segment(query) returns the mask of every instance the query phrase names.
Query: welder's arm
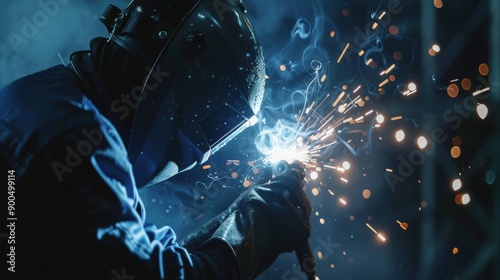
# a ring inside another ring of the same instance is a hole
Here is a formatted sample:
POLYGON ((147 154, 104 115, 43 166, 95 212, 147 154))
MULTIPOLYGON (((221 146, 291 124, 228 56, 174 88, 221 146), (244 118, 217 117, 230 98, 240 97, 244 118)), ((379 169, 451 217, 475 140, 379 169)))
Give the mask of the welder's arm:
MULTIPOLYGON (((77 225, 77 236, 70 236, 80 242, 84 251, 72 257, 89 265, 84 273, 93 279, 111 279, 115 277, 112 272, 121 271, 138 279, 237 279, 237 263, 230 263, 234 258, 233 250, 228 244, 216 241, 197 251, 189 252, 177 244, 175 233, 168 227, 157 229, 144 227, 143 221, 136 210, 138 200, 130 165, 125 154, 123 145, 115 133, 101 132, 102 140, 97 146, 90 146, 91 154, 84 156, 78 155, 82 160, 77 160, 75 155, 69 156, 69 160, 74 161, 70 169, 53 176, 61 178, 62 189, 67 193, 66 197, 72 201, 72 209, 59 209, 66 213, 71 212, 72 221, 63 221, 64 225, 77 225)), ((82 134, 82 130, 96 132, 101 130, 95 127, 81 127, 57 137, 44 150, 47 166, 52 166, 56 162, 64 164, 68 161, 68 149, 82 150, 83 143, 88 144, 87 136, 82 134)))
POLYGON ((293 251, 301 244, 307 241, 310 234, 310 220, 311 206, 302 189, 302 177, 292 172, 287 175, 278 176, 269 183, 252 187, 244 193, 224 212, 209 222, 199 230, 187 236, 181 243, 188 248, 205 248, 214 242, 224 242, 230 246, 235 253, 241 279, 252 279, 272 264, 280 253, 293 251))

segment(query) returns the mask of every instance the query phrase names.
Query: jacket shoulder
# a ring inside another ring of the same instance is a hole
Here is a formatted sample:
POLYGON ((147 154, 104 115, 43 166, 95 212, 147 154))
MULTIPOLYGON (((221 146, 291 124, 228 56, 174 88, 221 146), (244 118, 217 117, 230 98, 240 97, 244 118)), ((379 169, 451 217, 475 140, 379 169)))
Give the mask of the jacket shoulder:
POLYGON ((32 74, 15 81, 0 91, 0 150, 4 156, 7 163, 17 170, 17 172, 21 177, 34 156, 54 137, 65 131, 78 126, 100 124, 105 120, 94 105, 85 95, 82 86, 73 71, 62 65, 54 67, 32 74))

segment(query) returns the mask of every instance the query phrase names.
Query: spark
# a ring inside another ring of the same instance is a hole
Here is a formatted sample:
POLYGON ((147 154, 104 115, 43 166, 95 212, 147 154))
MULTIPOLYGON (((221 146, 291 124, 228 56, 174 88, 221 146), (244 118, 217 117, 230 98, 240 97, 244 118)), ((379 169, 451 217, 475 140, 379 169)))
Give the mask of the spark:
POLYGON ((380 20, 386 15, 386 11, 383 11, 378 18, 380 20))
POLYGON ((378 232, 368 223, 366 223, 366 225, 371 231, 375 233, 378 238, 383 242, 387 241, 386 240, 385 236, 378 232))
POLYGON ((389 81, 389 79, 385 79, 384 81, 379 84, 379 86, 380 88, 387 84, 389 81))
POLYGON ((345 47, 342 52, 337 61, 337 63, 341 63, 340 62, 345 54, 350 45, 350 43, 347 43, 345 47))
POLYGON ((343 97, 346 93, 344 92, 346 91, 342 91, 339 95, 335 101, 332 106, 335 107, 336 107, 339 102, 343 97))
POLYGON ((400 225, 400 226, 403 230, 407 230, 408 228, 408 223, 406 222, 402 222, 398 220, 395 221, 400 225))
POLYGON ((476 91, 472 93, 472 96, 476 96, 482 93, 486 92, 490 90, 490 87, 487 87, 476 91))

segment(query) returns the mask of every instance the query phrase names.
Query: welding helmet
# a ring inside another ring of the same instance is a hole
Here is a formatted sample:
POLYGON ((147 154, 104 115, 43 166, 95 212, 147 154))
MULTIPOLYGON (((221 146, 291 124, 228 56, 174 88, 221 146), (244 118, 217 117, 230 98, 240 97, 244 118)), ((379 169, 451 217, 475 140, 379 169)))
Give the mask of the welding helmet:
POLYGON ((130 162, 132 163, 137 186, 146 186, 162 181, 179 172, 205 162, 209 157, 246 128, 254 124, 263 98, 265 77, 262 51, 240 0, 181 0, 177 1, 159 0, 133 0, 123 11, 110 5, 101 17, 110 32, 109 39, 151 66, 142 89, 127 149, 130 162))

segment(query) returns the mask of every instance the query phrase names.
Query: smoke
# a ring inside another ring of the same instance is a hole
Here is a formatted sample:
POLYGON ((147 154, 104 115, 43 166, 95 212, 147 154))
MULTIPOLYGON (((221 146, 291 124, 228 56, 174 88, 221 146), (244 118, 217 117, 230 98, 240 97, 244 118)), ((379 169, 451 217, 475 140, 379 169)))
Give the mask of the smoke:
MULTIPOLYGON (((361 108, 365 103, 376 110, 373 116, 377 116, 377 99, 364 98, 365 95, 381 98, 381 77, 393 79, 386 74, 374 69, 399 69, 412 65, 414 60, 414 41, 404 36, 405 23, 395 17, 404 11, 404 6, 398 1, 392 1, 346 3, 338 1, 254 1, 249 4, 250 17, 261 42, 266 60, 266 72, 268 77, 265 97, 260 117, 263 121, 257 128, 256 146, 265 157, 274 157, 273 152, 279 151, 285 156, 284 151, 297 149, 297 145, 312 147, 326 144, 317 140, 328 141, 329 147, 321 152, 327 155, 341 142, 355 156, 361 151, 370 152, 371 139, 367 136, 367 141, 362 145, 348 144, 350 136, 342 136, 341 133, 349 133, 354 120, 373 125, 373 120, 365 120, 361 108), (400 30, 389 29, 391 25, 398 26, 400 30), (315 134, 320 134, 321 140, 310 136, 315 134), (396 52, 405 53, 404 57, 398 56, 396 52), (356 9, 355 5, 359 5, 364 8, 356 9)), ((384 84, 382 94, 401 94, 406 86, 393 83, 384 84)), ((370 135, 373 128, 367 127, 365 131, 370 135)))
MULTIPOLYGON (((99 36, 106 37, 106 31, 103 25, 98 20, 100 15, 109 3, 93 0, 80 1, 76 0, 42 0, 38 1, 20 0, 7 0, 2 2, 3 8, 0 12, 0 61, 0 88, 15 80, 24 76, 62 63, 67 64, 71 53, 75 51, 89 49, 89 43, 92 38, 99 36)), ((124 0, 113 0, 109 2, 123 8, 128 2, 124 0)))

